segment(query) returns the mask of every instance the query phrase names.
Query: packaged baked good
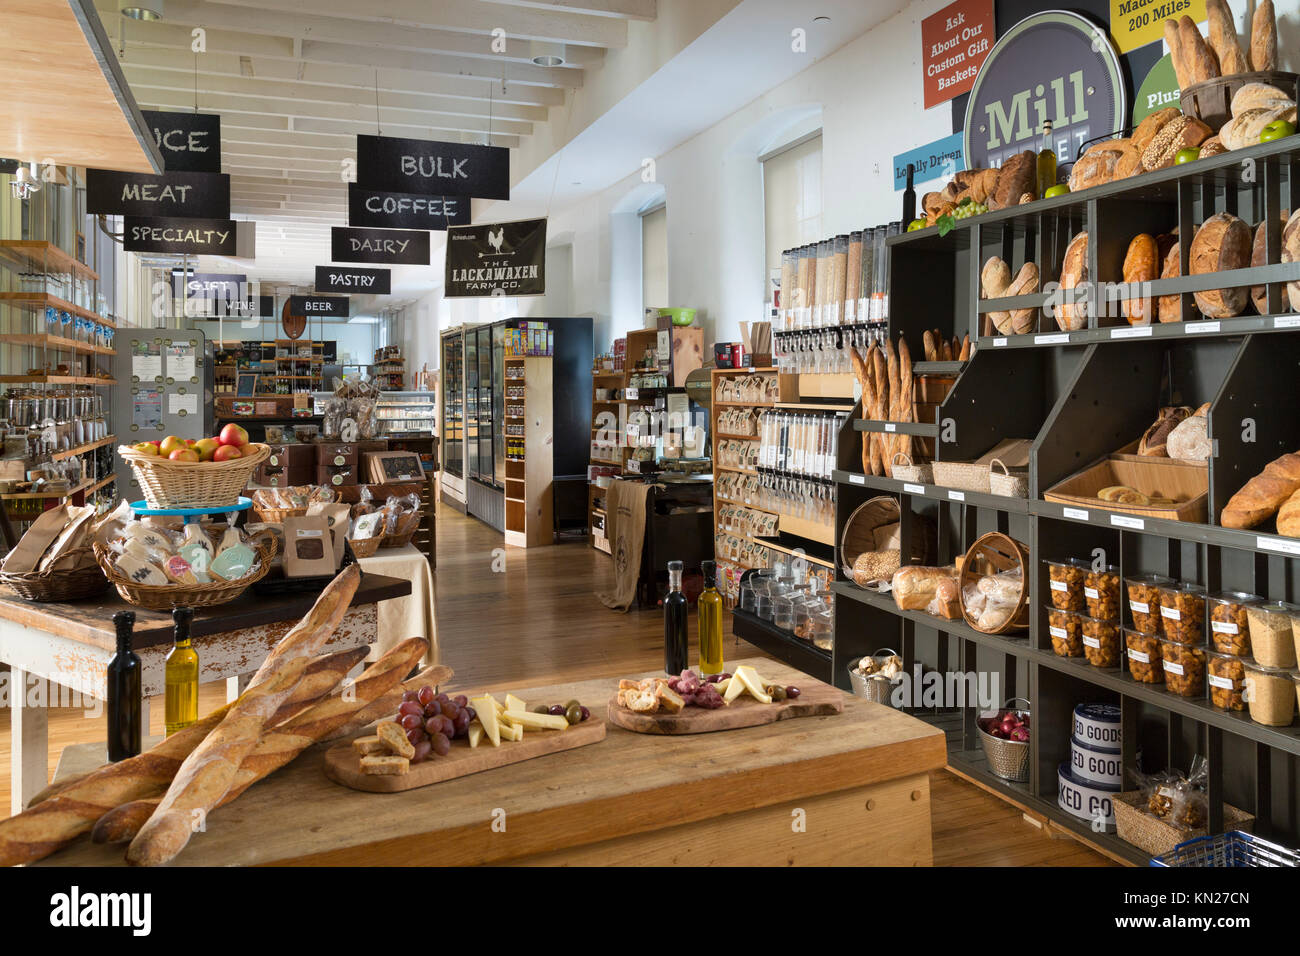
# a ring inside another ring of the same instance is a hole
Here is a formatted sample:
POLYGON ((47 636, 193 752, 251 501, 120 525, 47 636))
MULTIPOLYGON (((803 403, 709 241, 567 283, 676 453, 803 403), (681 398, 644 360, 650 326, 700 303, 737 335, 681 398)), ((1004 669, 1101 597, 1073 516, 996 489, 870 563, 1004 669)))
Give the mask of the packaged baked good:
POLYGON ((1163 683, 1164 679, 1159 637, 1124 627, 1123 632, 1125 641, 1130 675, 1137 682, 1151 684, 1163 683))
POLYGON ((1064 561, 1047 561, 1049 578, 1049 593, 1052 606, 1062 610, 1081 611, 1086 607, 1083 589, 1089 566, 1087 562, 1077 559, 1068 559, 1064 561))
POLYGON ((1083 626, 1084 616, 1077 612, 1051 607, 1047 607, 1048 630, 1054 653, 1062 657, 1082 657, 1084 653, 1083 642, 1083 626))
POLYGON ((1245 686, 1244 695, 1252 721, 1269 726, 1285 727, 1292 723, 1297 705, 1297 693, 1294 679, 1288 670, 1266 666, 1254 661, 1245 661, 1245 686))
POLYGON ((1120 621, 1120 575, 1118 566, 1108 565, 1100 571, 1090 568, 1085 577, 1084 586, 1084 596, 1089 616, 1098 620, 1116 622, 1120 621))
POLYGON ((1210 702, 1216 707, 1226 710, 1241 711, 1245 709, 1243 694, 1245 679, 1245 663, 1241 657, 1221 652, 1210 652, 1207 666, 1210 702))
POLYGON ((1162 663, 1166 686, 1172 692, 1184 697, 1198 697, 1204 692, 1207 654, 1204 648, 1191 646, 1175 640, 1161 639, 1162 663))
POLYGON ((1085 655, 1092 666, 1109 668, 1118 666, 1120 659, 1120 628, 1117 623, 1093 618, 1081 615, 1082 627, 1082 642, 1085 655))
POLYGON ((1251 644, 1247 610, 1248 606, 1261 604, 1264 600, 1257 595, 1234 591, 1223 591, 1206 598, 1212 647, 1217 651, 1245 657, 1251 655, 1251 644))
POLYGON ((1127 593, 1134 631, 1144 634, 1158 634, 1160 630, 1160 588, 1174 584, 1173 579, 1153 574, 1130 577, 1125 579, 1127 593))
POLYGON ((1250 634, 1251 653, 1259 663, 1268 666, 1289 668, 1297 665, 1296 647, 1293 638, 1293 625, 1299 608, 1281 601, 1247 606, 1246 611, 1250 634))
POLYGON ((1189 645, 1203 643, 1204 637, 1205 589, 1199 585, 1177 583, 1160 588, 1160 612, 1164 637, 1174 642, 1189 645))

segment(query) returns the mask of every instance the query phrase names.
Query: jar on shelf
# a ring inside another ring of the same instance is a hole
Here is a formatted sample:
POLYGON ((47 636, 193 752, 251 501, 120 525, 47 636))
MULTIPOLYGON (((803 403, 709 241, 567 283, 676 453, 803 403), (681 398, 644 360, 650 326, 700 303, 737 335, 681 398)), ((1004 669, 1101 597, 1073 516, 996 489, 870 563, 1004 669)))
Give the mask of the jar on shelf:
POLYGON ((1293 668, 1297 663, 1296 647, 1293 637, 1293 626, 1299 609, 1294 605, 1283 602, 1271 602, 1246 607, 1246 613, 1249 626, 1251 652, 1256 661, 1267 666, 1293 668))
POLYGON ((1249 607, 1263 603, 1263 599, 1257 595, 1236 591, 1223 591, 1206 598, 1211 641, 1216 651, 1243 657, 1251 655, 1250 631, 1247 611, 1249 607))
POLYGON ((1293 722, 1297 701, 1295 682, 1290 670, 1266 666, 1254 661, 1245 661, 1245 689, 1244 694, 1252 721, 1268 726, 1283 727, 1288 726, 1293 722))
POLYGON ((1150 684, 1164 683, 1162 656, 1160 646, 1160 638, 1154 634, 1145 633, 1132 629, 1123 629, 1130 675, 1135 682, 1150 684))

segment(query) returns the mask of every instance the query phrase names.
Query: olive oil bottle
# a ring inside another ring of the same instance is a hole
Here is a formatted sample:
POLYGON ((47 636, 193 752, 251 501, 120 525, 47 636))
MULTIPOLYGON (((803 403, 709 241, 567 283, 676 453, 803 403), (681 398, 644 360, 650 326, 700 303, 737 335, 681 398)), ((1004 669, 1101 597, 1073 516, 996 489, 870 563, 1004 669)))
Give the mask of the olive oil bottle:
POLYGON ((1042 138, 1042 147, 1037 155, 1037 198, 1043 198, 1048 188, 1057 184, 1057 156, 1052 141, 1052 126, 1050 122, 1044 122, 1042 138))
POLYGON ((677 676, 688 668, 688 633, 687 600, 682 590, 683 561, 669 561, 668 565, 669 581, 669 592, 664 599, 665 671, 669 676, 677 676))
POLYGON ((173 610, 174 632, 174 644, 165 661, 165 734, 170 735, 197 722, 199 658, 192 645, 190 630, 194 611, 189 608, 177 608, 173 610))
POLYGON ((717 567, 714 561, 703 561, 704 589, 697 601, 699 625, 699 673, 704 676, 723 672, 723 636, 722 621, 723 599, 716 586, 717 567))
POLYGON ((132 611, 117 611, 113 617, 116 633, 116 653, 107 665, 107 754, 110 762, 115 762, 140 754, 142 747, 142 663, 131 647, 135 615, 132 611))

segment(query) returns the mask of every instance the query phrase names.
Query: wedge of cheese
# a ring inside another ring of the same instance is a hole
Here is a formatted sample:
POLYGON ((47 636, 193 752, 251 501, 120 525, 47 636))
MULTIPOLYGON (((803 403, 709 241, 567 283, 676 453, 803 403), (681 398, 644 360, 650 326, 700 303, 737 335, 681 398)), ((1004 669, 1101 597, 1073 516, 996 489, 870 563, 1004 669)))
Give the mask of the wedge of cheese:
POLYGON ((499 722, 499 730, 501 738, 510 741, 519 741, 523 739, 524 729, 521 725, 505 721, 504 714, 499 722))
POLYGON ((477 719, 482 725, 486 736, 494 746, 500 746, 500 731, 497 716, 497 709, 493 706, 496 702, 489 694, 471 699, 471 703, 477 715, 477 719))
POLYGON ((753 668, 747 665, 740 665, 736 670, 733 676, 732 684, 738 680, 743 683, 745 691, 761 703, 768 704, 772 703, 772 697, 764 691, 762 679, 753 668))
POLYGON ((527 729, 546 730, 563 730, 570 726, 563 715, 540 714, 524 711, 507 711, 506 716, 515 724, 527 729))
POLYGON ((738 698, 746 689, 743 681, 738 676, 734 676, 728 680, 726 689, 723 693, 723 697, 724 703, 729 704, 738 698))
POLYGON ((482 724, 476 719, 468 725, 467 731, 467 735, 471 748, 477 748, 484 736, 484 729, 482 724))
POLYGON ((504 707, 505 711, 528 711, 526 703, 513 694, 507 693, 504 707))

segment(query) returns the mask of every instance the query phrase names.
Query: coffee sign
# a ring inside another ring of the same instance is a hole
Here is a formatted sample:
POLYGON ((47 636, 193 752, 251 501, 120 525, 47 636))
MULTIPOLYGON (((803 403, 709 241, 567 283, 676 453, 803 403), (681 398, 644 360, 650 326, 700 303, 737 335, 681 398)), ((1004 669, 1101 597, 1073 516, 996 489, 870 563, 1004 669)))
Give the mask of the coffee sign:
POLYGON ((376 294, 391 294, 391 271, 387 269, 373 269, 330 266, 317 266, 315 272, 315 292, 366 292, 376 294))
POLYGON ((437 196, 456 196, 509 200, 509 152, 508 148, 359 134, 357 138, 357 183, 366 189, 437 196))
POLYGON ((88 214, 151 217, 187 217, 224 220, 230 217, 230 177, 225 174, 185 172, 168 172, 160 175, 142 174, 96 169, 86 169, 86 198, 88 214))
POLYGON ((547 220, 543 219, 454 227, 448 230, 444 297, 468 297, 541 295, 545 293, 544 268, 547 220))
POLYGON ((448 226, 468 224, 470 220, 470 201, 469 197, 411 194, 369 189, 355 184, 349 184, 348 203, 348 223, 352 226, 439 230, 445 230, 448 226))
POLYGON ((331 227, 331 259, 336 262, 428 265, 430 261, 430 237, 427 231, 387 229, 366 229, 347 227, 331 227))
POLYGON ((153 133, 155 142, 164 160, 166 172, 196 172, 221 173, 220 134, 220 116, 216 114, 204 114, 188 112, 141 110, 153 133))
POLYGON ((290 295, 288 302, 288 311, 292 314, 310 317, 314 316, 325 317, 350 317, 350 299, 346 296, 296 295, 290 295))
POLYGON ((153 218, 126 216, 123 222, 123 249, 129 252, 232 256, 237 254, 236 223, 230 220, 185 218, 153 218))
POLYGON ((1051 122, 1054 148, 1060 163, 1073 162, 1082 143, 1114 133, 1126 126, 1128 94, 1118 54, 1104 29, 1080 15, 1059 10, 1035 14, 1019 22, 998 40, 980 71, 968 101, 965 123, 965 158, 968 169, 998 167, 1005 159, 1024 150, 1039 151, 1044 123, 1051 122))

